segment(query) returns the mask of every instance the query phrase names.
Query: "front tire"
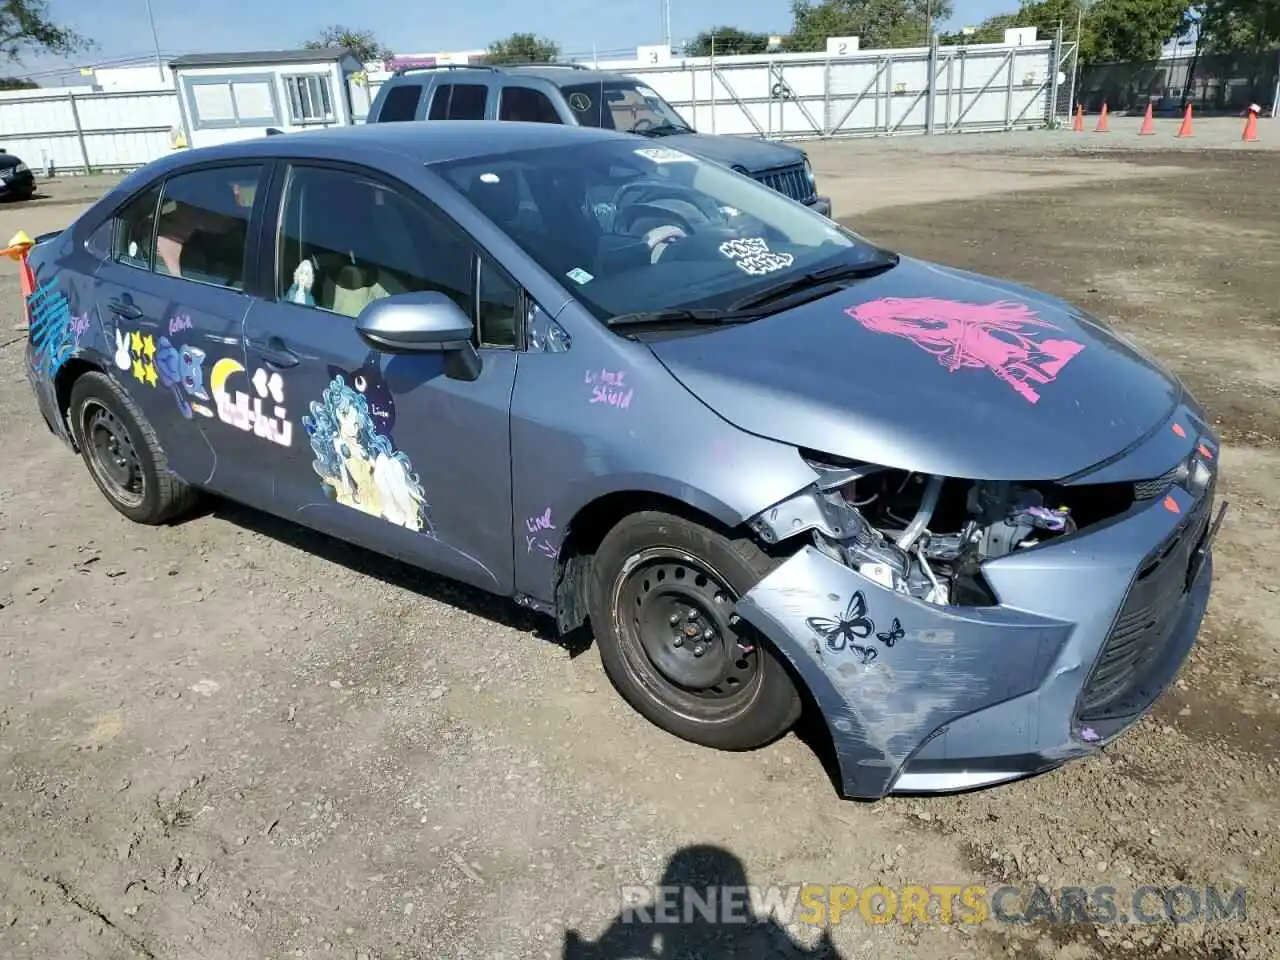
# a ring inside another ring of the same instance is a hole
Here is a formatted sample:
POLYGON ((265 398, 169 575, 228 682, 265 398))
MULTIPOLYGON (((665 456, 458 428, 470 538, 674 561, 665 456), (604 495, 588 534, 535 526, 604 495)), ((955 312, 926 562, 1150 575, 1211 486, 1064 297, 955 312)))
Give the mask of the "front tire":
POLYGON ((687 741, 722 750, 749 750, 776 740, 790 729, 801 712, 801 700, 783 663, 758 634, 731 614, 734 604, 776 566, 750 539, 731 540, 685 519, 658 512, 641 512, 625 518, 605 537, 594 557, 590 604, 591 618, 604 670, 627 702, 655 725, 687 741))
POLYGON ((155 525, 170 521, 191 509, 199 493, 169 471, 167 458, 153 429, 138 406, 116 382, 101 372, 91 371, 80 376, 72 387, 68 415, 70 429, 91 476, 105 497, 117 511, 137 523, 155 525))

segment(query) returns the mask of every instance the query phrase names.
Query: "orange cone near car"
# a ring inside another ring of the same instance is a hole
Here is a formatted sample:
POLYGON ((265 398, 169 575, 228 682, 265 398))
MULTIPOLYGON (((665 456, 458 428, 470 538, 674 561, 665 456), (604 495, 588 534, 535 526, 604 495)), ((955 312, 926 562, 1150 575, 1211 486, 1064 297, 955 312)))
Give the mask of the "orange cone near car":
POLYGON ((34 242, 25 231, 20 230, 11 239, 8 246, 3 252, 5 256, 20 263, 21 285, 21 292, 24 300, 34 292, 35 287, 33 274, 27 262, 27 254, 34 242))

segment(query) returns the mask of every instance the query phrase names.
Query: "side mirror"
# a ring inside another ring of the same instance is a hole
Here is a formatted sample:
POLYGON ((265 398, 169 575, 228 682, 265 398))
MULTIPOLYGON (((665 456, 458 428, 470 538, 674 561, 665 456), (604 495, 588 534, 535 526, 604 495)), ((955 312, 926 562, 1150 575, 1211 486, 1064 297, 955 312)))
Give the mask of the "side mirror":
POLYGON ((454 379, 473 380, 480 374, 480 357, 472 342, 474 324, 452 299, 437 290, 394 295, 373 301, 362 309, 356 321, 356 330, 363 340, 377 351, 391 353, 416 353, 433 352, 446 354, 445 373, 454 379))
POLYGON ((360 336, 375 349, 386 352, 438 352, 458 350, 470 344, 475 326, 453 300, 438 291, 400 294, 375 300, 364 307, 357 318, 356 329, 360 336))

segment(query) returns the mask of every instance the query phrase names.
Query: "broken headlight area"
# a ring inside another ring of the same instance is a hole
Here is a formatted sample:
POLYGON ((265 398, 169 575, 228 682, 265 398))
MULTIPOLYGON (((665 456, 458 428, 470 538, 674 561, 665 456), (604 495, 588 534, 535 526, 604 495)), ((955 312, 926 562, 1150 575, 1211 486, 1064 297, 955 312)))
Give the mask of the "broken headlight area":
POLYGON ((805 452, 804 459, 818 476, 813 485, 751 519, 751 528, 770 547, 808 544, 882 586, 937 605, 990 606, 999 602, 981 572, 985 562, 1066 537, 1127 511, 1136 501, 1133 483, 1068 487, 1047 483, 966 480, 924 474, 805 452))

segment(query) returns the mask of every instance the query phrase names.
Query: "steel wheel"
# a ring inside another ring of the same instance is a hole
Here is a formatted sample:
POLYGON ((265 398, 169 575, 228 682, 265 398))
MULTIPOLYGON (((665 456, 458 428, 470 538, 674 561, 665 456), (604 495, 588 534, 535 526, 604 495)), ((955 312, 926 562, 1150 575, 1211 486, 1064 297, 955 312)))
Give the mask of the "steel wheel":
POLYGON ((687 555, 658 547, 635 555, 615 582, 614 600, 620 644, 629 671, 648 694, 665 709, 692 720, 726 720, 749 709, 759 693, 761 674, 759 651, 748 635, 738 634, 732 609, 737 598, 712 567, 687 555))
POLYGON ((142 504, 146 494, 145 473, 134 441, 126 425, 109 409, 97 399, 89 399, 81 406, 81 435, 88 444, 88 462, 100 484, 111 496, 127 507, 137 507, 142 504))

